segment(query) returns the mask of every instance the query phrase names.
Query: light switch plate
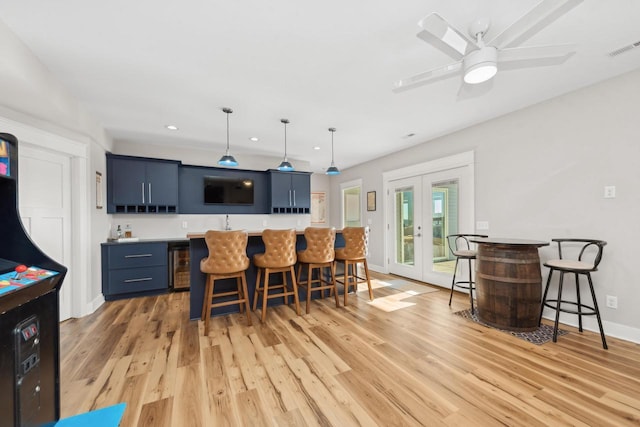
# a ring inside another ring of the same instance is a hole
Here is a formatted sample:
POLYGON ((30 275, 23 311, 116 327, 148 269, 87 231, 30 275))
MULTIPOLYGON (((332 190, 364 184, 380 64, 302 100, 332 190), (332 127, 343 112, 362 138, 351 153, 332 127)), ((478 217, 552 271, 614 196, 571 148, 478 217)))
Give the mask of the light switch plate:
POLYGON ((477 221, 476 224, 476 229, 479 230, 487 230, 489 229, 489 225, 488 221, 477 221))

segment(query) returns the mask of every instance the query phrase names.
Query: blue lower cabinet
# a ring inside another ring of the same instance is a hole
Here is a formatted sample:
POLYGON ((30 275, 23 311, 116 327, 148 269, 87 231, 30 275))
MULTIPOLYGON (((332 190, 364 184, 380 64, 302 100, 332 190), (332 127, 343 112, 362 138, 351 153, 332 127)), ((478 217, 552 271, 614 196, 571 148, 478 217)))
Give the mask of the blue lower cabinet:
POLYGON ((169 287, 168 272, 168 257, 167 242, 143 242, 139 243, 103 243, 101 248, 102 252, 102 291, 106 301, 136 296, 149 295, 167 292, 169 287))

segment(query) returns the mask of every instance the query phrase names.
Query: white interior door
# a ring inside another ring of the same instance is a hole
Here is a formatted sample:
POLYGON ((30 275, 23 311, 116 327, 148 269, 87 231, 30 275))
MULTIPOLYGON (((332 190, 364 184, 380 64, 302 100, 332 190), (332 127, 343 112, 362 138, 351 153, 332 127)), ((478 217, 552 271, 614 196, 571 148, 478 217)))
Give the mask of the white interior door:
MULTIPOLYGON (((71 259, 71 245, 70 158, 43 150, 39 148, 23 145, 19 151, 19 202, 21 219, 30 237, 42 251, 59 263, 69 267, 71 259)), ((60 321, 67 319, 71 316, 71 292, 72 270, 70 268, 60 292, 60 321)))
POLYGON ((389 265, 389 269, 391 273, 418 280, 422 280, 423 268, 423 241, 424 234, 422 228, 422 177, 413 177, 390 181, 387 206, 389 206, 388 218, 392 218, 389 224, 387 241, 391 243, 389 265))

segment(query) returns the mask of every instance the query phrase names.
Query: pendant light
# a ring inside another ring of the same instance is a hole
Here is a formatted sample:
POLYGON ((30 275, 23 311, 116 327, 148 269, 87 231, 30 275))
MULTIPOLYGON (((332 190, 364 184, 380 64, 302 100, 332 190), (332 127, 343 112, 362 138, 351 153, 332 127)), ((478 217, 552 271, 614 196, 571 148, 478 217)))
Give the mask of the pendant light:
POLYGON ((330 167, 326 170, 326 174, 329 175, 337 175, 341 173, 339 169, 335 166, 334 161, 334 141, 333 136, 336 130, 335 128, 331 128, 327 129, 331 132, 331 145, 332 149, 331 152, 332 154, 331 163, 330 167))
POLYGON ((289 121, 288 119, 281 119, 281 123, 285 124, 284 125, 284 136, 285 148, 283 161, 280 164, 277 169, 281 171, 292 171, 295 169, 294 168, 287 158, 287 147, 286 128, 289 121))
POLYGON ((238 163, 234 157, 230 155, 229 148, 229 114, 233 113, 233 109, 226 107, 221 109, 227 116, 227 122, 226 127, 227 131, 226 150, 225 155, 222 156, 218 162, 219 165, 224 166, 229 166, 233 167, 238 166, 238 163))

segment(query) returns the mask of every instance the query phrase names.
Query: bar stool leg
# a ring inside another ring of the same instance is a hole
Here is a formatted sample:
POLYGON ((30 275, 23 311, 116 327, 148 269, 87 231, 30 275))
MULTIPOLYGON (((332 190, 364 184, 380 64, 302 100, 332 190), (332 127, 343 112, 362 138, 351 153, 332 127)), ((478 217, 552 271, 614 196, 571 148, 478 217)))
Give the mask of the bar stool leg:
POLYGON ((206 282, 202 311, 201 316, 201 320, 205 322, 205 316, 207 311, 207 307, 210 311, 210 298, 208 302, 207 301, 208 296, 209 298, 210 292, 210 275, 208 274, 207 273, 206 282))
MULTIPOLYGON (((294 302, 296 310, 296 314, 300 317, 300 307, 298 293, 298 289, 296 280, 295 275, 294 267, 290 265, 290 272, 293 288, 293 292, 294 302)), ((285 281, 285 285, 286 287, 286 283, 285 281)))
MULTIPOLYGON (((369 301, 373 301, 373 289, 371 286, 371 277, 369 277, 369 265, 368 267, 366 257, 365 260, 361 262, 364 264, 364 274, 367 279, 367 285, 369 288, 369 301)), ((356 282, 356 293, 358 290, 358 285, 356 282)))
POLYGON ((258 298, 260 290, 261 290, 260 286, 262 269, 260 268, 257 269, 256 284, 254 292, 253 307, 252 306, 253 311, 255 311, 257 307, 258 298))
POLYGON ((582 312, 582 308, 580 292, 579 279, 579 275, 578 273, 574 273, 575 277, 576 287, 576 294, 577 308, 579 324, 579 331, 583 333, 582 312))
POLYGON ((594 308, 600 331, 603 347, 605 350, 608 349, 605 336, 603 329, 602 323, 598 306, 591 278, 589 273, 587 273, 587 277, 591 294, 593 300, 594 308))
POLYGON ((268 298, 269 275, 269 268, 265 268, 264 276, 263 281, 264 279, 264 282, 262 290, 262 306, 261 321, 264 323, 266 319, 266 313, 268 298))
POLYGON ((247 317, 248 324, 251 326, 252 325, 251 314, 249 303, 248 294, 248 289, 247 285, 246 276, 244 272, 243 272, 241 276, 241 284, 243 292, 243 296, 244 300, 245 310, 247 317))
POLYGON ((311 264, 308 264, 307 279, 307 283, 306 304, 306 313, 309 314, 310 312, 311 289, 312 277, 312 271, 311 264))
POLYGON ((474 314, 473 292, 472 269, 472 265, 471 267, 472 261, 470 257, 469 259, 467 259, 468 263, 469 277, 469 284, 468 282, 469 287, 470 305, 471 309, 471 313, 474 314))
POLYGON ((549 288, 552 276, 554 270, 550 269, 547 282, 545 288, 542 298, 539 319, 538 323, 539 327, 541 325, 541 321, 543 314, 544 309, 547 295, 549 288))
POLYGON ((336 303, 336 307, 339 307, 339 299, 337 290, 336 271, 336 263, 332 262, 330 267, 332 283, 332 287, 331 291, 334 295, 335 301, 336 303))
POLYGON ((455 285, 459 258, 457 256, 455 264, 453 277, 452 282, 450 295, 449 306, 451 306, 453 293, 455 285))
POLYGON ((558 290, 558 296, 556 308, 556 313, 554 325, 553 338, 553 342, 557 342, 557 336, 559 320, 561 304, 562 291, 563 285, 564 272, 561 271, 560 274, 558 290))

